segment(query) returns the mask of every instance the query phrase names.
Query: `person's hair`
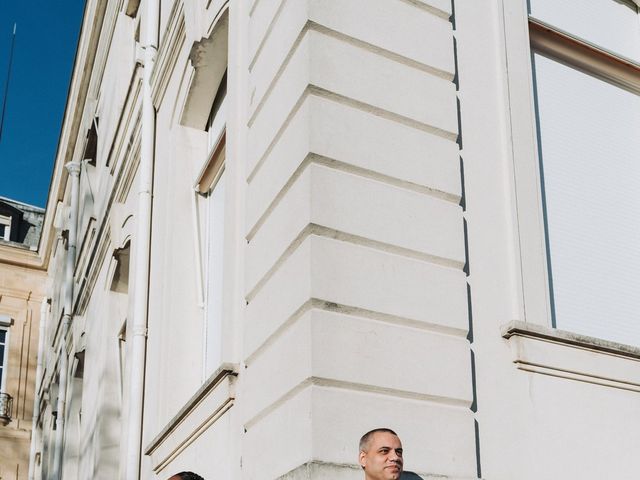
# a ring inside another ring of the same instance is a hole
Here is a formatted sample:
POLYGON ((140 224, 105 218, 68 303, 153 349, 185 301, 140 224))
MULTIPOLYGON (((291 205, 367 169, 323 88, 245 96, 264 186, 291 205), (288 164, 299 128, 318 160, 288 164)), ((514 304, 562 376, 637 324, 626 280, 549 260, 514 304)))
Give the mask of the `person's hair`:
POLYGON ((182 480, 204 480, 204 478, 197 474, 193 472, 189 471, 184 471, 173 475, 178 477, 182 480))
POLYGON ((376 433, 380 432, 385 433, 389 433, 398 436, 394 431, 388 428, 376 428, 364 434, 361 438, 359 444, 359 451, 365 452, 369 446, 370 441, 372 436, 376 433))

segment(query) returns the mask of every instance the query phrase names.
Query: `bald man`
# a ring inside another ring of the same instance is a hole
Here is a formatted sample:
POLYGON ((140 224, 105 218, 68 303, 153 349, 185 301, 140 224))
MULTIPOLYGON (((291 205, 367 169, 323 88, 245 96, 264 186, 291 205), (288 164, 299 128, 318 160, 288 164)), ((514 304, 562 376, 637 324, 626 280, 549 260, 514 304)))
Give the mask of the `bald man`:
POLYGON ((203 477, 202 477, 195 473, 188 471, 184 471, 179 473, 178 473, 169 478, 168 480, 204 480, 203 477))
POLYGON ((403 450, 401 442, 397 435, 393 430, 386 428, 377 428, 364 434, 360 440, 359 449, 359 461, 365 475, 365 480, 398 480, 402 474, 403 468, 403 450))

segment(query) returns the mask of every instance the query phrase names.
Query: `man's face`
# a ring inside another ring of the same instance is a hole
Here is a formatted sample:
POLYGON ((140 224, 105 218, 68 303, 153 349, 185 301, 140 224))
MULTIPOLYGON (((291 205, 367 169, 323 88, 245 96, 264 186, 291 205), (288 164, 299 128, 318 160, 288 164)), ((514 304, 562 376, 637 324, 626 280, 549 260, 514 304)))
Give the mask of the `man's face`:
POLYGON ((360 464, 364 468, 366 480, 395 480, 399 479, 403 469, 402 445, 400 440, 397 436, 387 432, 376 432, 371 437, 365 451, 361 451, 359 456, 360 464))

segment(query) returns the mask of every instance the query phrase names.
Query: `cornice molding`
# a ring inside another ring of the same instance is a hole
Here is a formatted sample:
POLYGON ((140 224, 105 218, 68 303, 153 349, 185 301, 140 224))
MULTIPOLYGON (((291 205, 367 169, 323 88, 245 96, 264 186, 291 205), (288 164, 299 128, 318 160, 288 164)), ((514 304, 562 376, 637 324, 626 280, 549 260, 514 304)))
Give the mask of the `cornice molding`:
POLYGON ((49 191, 46 210, 38 252, 38 260, 26 262, 22 265, 47 270, 52 246, 56 235, 53 226, 53 222, 58 201, 62 201, 64 197, 68 175, 63 166, 73 159, 79 130, 83 119, 83 114, 91 80, 98 46, 108 2, 104 0, 89 0, 86 4, 68 93, 49 191))
POLYGON ((21 290, 8 288, 0 286, 0 300, 3 297, 10 297, 22 300, 28 301, 32 298, 33 292, 32 290, 21 290))
MULTIPOLYGON (((26 248, 22 248, 10 245, 0 244, 0 264, 6 264, 14 266, 40 270, 46 270, 46 263, 42 253, 38 251, 33 251, 26 248)), ((43 231, 43 237, 41 240, 41 244, 45 240, 43 231)), ((52 220, 53 215, 50 215, 52 220)))

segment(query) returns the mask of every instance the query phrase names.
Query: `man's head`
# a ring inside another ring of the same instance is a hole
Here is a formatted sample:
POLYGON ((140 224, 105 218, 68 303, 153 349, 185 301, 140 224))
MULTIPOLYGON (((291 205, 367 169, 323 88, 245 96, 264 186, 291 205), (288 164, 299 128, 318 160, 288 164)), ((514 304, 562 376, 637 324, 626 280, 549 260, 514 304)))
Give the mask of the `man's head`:
POLYGON ((178 473, 169 478, 168 480, 204 480, 203 477, 202 477, 195 473, 188 471, 184 471, 179 473, 178 473))
POLYGON ((359 449, 359 462, 365 473, 365 480, 398 480, 403 470, 403 451, 401 441, 397 435, 393 430, 386 428, 379 428, 370 431, 363 435, 360 440, 359 449))

